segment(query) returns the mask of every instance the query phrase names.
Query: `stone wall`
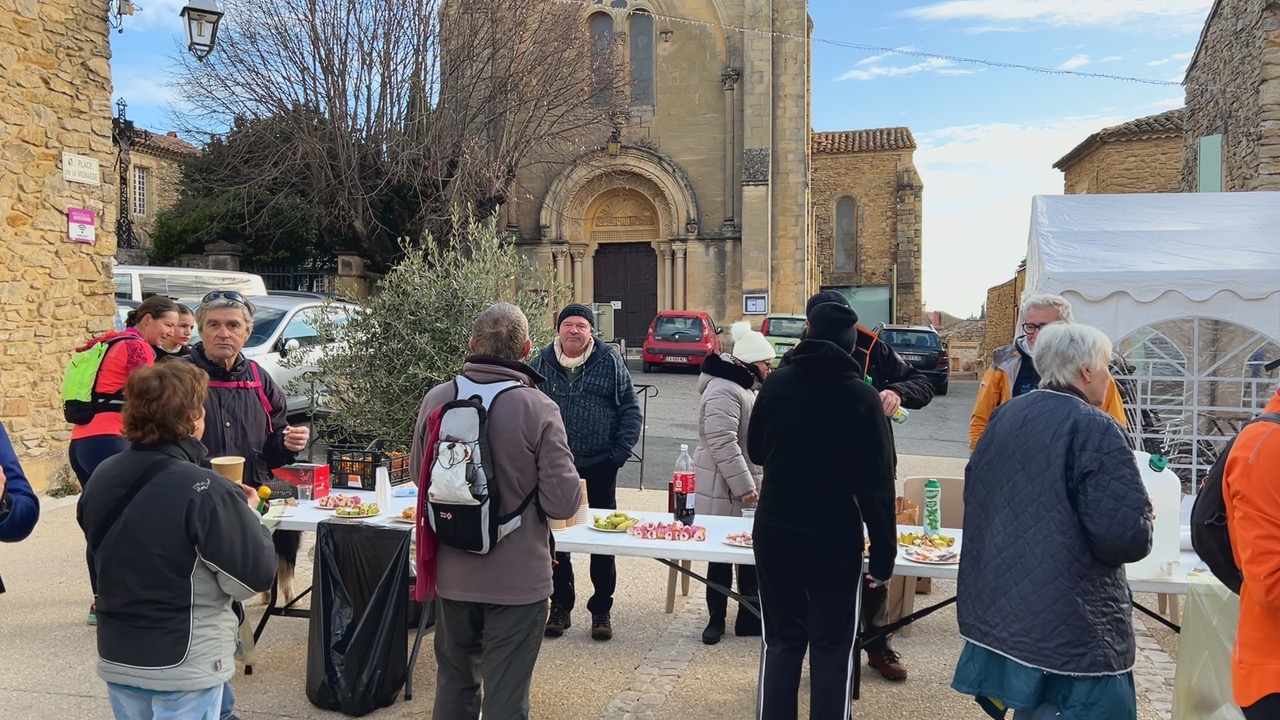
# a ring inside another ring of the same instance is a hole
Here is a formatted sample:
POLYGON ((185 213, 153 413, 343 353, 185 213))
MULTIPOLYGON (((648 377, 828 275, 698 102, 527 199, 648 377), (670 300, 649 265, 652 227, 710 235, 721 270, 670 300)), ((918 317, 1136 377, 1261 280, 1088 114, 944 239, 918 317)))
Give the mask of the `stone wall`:
POLYGON ((1269 0, 1220 0, 1208 20, 1197 51, 1186 77, 1186 132, 1181 180, 1182 191, 1195 191, 1198 186, 1198 140, 1203 137, 1218 134, 1223 136, 1223 191, 1280 190, 1280 8, 1269 0))
POLYGON ((1168 138, 1129 140, 1103 143, 1067 168, 1064 174, 1064 190, 1066 194, 1089 193, 1093 194, 1177 192, 1181 190, 1183 139, 1179 137, 1168 138))
POLYGON ((813 155, 811 181, 816 254, 821 286, 888 285, 893 282, 895 265, 899 267, 898 288, 898 311, 913 323, 922 322, 923 314, 920 250, 921 230, 920 219, 921 205, 920 188, 899 187, 902 171, 909 170, 914 178, 913 151, 881 151, 854 153, 818 153, 813 155), (846 195, 856 202, 857 270, 852 273, 835 273, 834 268, 834 219, 836 202, 846 195), (911 271, 903 273, 903 260, 911 271), (900 193, 903 197, 903 206, 897 205, 900 193))
POLYGON ((61 413, 60 383, 71 352, 88 337, 111 329, 115 309, 109 267, 115 248, 116 179, 111 171, 115 155, 111 139, 111 83, 106 5, 99 0, 45 0, 41 2, 0 0, 0 308, 5 318, 0 330, 0 377, 0 414, 32 483, 41 489, 65 458, 69 429, 61 413), (67 208, 89 208, 97 213, 96 244, 69 242, 67 208), (98 185, 69 182, 63 178, 62 153, 91 157, 99 162, 98 185))
POLYGON ((157 215, 171 207, 178 201, 181 192, 182 168, 178 160, 168 156, 153 154, 137 148, 131 152, 130 187, 126 190, 130 195, 130 210, 134 210, 132 176, 135 168, 145 168, 148 172, 146 215, 133 214, 132 219, 136 236, 143 247, 150 247, 152 232, 157 215))
POLYGON ((1012 343, 1017 334, 1016 326, 1023 293, 1025 289, 1025 267, 1016 273, 1014 278, 1002 284, 989 289, 985 309, 984 337, 980 349, 980 362, 984 366, 989 363, 993 353, 998 348, 1012 343))

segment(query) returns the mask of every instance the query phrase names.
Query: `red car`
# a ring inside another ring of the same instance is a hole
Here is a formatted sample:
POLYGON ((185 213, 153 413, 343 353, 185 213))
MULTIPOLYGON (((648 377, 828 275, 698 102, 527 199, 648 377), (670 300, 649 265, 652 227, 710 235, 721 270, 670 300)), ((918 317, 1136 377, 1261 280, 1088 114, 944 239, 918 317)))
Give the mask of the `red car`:
POLYGON ((648 373, 660 366, 699 367, 708 355, 722 353, 721 335, 723 331, 706 312, 684 311, 660 311, 652 322, 642 346, 643 372, 648 373))

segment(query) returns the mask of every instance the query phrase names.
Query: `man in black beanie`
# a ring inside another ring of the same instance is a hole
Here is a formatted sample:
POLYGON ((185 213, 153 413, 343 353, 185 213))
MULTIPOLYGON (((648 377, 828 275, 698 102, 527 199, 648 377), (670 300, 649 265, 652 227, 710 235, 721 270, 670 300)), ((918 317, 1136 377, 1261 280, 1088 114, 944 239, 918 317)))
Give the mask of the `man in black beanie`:
POLYGON ((807 337, 795 347, 788 365, 774 372, 758 394, 748 428, 748 453, 752 462, 763 466, 766 483, 760 495, 752 533, 764 627, 765 648, 758 702, 761 718, 795 718, 803 657, 809 652, 811 685, 810 718, 847 718, 856 650, 854 642, 860 616, 858 600, 862 573, 864 521, 871 541, 870 574, 872 587, 881 588, 892 575, 896 553, 895 492, 892 442, 879 394, 863 380, 864 371, 852 354, 857 342, 856 314, 843 303, 821 303, 811 309, 807 337))
MULTIPOLYGON (((860 325, 856 325, 856 340, 853 355, 878 392, 886 416, 892 416, 901 406, 913 411, 925 407, 933 398, 933 387, 928 378, 900 358, 887 343, 880 342, 876 334, 860 325)), ((909 674, 899 655, 891 646, 888 635, 882 635, 865 644, 869 665, 887 679, 893 681, 905 681, 909 674)), ((868 633, 888 624, 888 588, 864 586, 862 609, 863 613, 863 632, 868 633)), ((805 305, 809 328, 801 338, 812 332, 813 310, 825 304, 850 305, 844 295, 834 290, 826 290, 813 295, 805 305)), ((784 367, 790 363, 793 351, 785 355, 779 366, 784 367)), ((896 471, 896 449, 894 449, 894 463, 896 471)))
MULTIPOLYGON (((619 469, 625 464, 640 436, 643 420, 632 379, 624 359, 607 343, 598 341, 593 335, 595 315, 591 308, 577 303, 566 306, 557 317, 557 338, 528 363, 545 379, 538 387, 559 405, 578 475, 587 483, 587 495, 591 508, 616 509, 616 480, 619 469)), ((591 555, 590 576, 594 593, 586 604, 591 617, 591 637, 604 642, 612 638, 611 611, 616 584, 615 558, 610 555, 591 555)), ((544 635, 558 638, 571 626, 570 614, 577 602, 573 569, 569 553, 557 553, 553 574, 553 593, 544 635)))

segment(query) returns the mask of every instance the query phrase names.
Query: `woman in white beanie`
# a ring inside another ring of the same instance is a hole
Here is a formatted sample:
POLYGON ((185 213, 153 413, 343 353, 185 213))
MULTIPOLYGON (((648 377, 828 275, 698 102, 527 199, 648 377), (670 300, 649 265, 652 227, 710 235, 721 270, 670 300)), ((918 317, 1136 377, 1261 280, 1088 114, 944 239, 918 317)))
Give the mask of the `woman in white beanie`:
MULTIPOLYGON (((736 323, 729 330, 734 343, 732 352, 706 358, 700 378, 699 439, 693 458, 696 476, 696 514, 738 516, 744 507, 753 506, 757 498, 761 470, 746 459, 747 431, 756 392, 770 371, 776 353, 768 340, 744 321, 736 323)), ((703 643, 716 644, 725 632, 728 601, 724 594, 708 587, 707 598, 710 620, 703 634, 703 643)), ((739 636, 759 636, 761 632, 760 618, 748 609, 739 608, 735 623, 735 634, 739 636)), ((748 597, 758 597, 755 569, 752 565, 738 566, 738 593, 748 597)), ((733 584, 733 565, 711 562, 707 574, 708 580, 727 588, 733 584)))

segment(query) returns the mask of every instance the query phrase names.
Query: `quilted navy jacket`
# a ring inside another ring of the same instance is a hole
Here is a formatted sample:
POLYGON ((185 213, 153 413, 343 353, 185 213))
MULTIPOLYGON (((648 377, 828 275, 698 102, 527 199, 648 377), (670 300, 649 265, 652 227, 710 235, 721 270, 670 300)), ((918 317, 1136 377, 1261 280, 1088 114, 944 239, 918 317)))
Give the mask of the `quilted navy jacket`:
POLYGON ((975 449, 966 470, 963 550, 958 579, 958 619, 962 637, 1027 665, 1053 673, 1078 676, 1120 674, 1131 670, 1135 659, 1131 598, 1123 565, 1145 558, 1152 546, 1152 510, 1134 456, 1115 420, 1087 403, 1074 389, 1036 391, 1000 406, 975 449))

